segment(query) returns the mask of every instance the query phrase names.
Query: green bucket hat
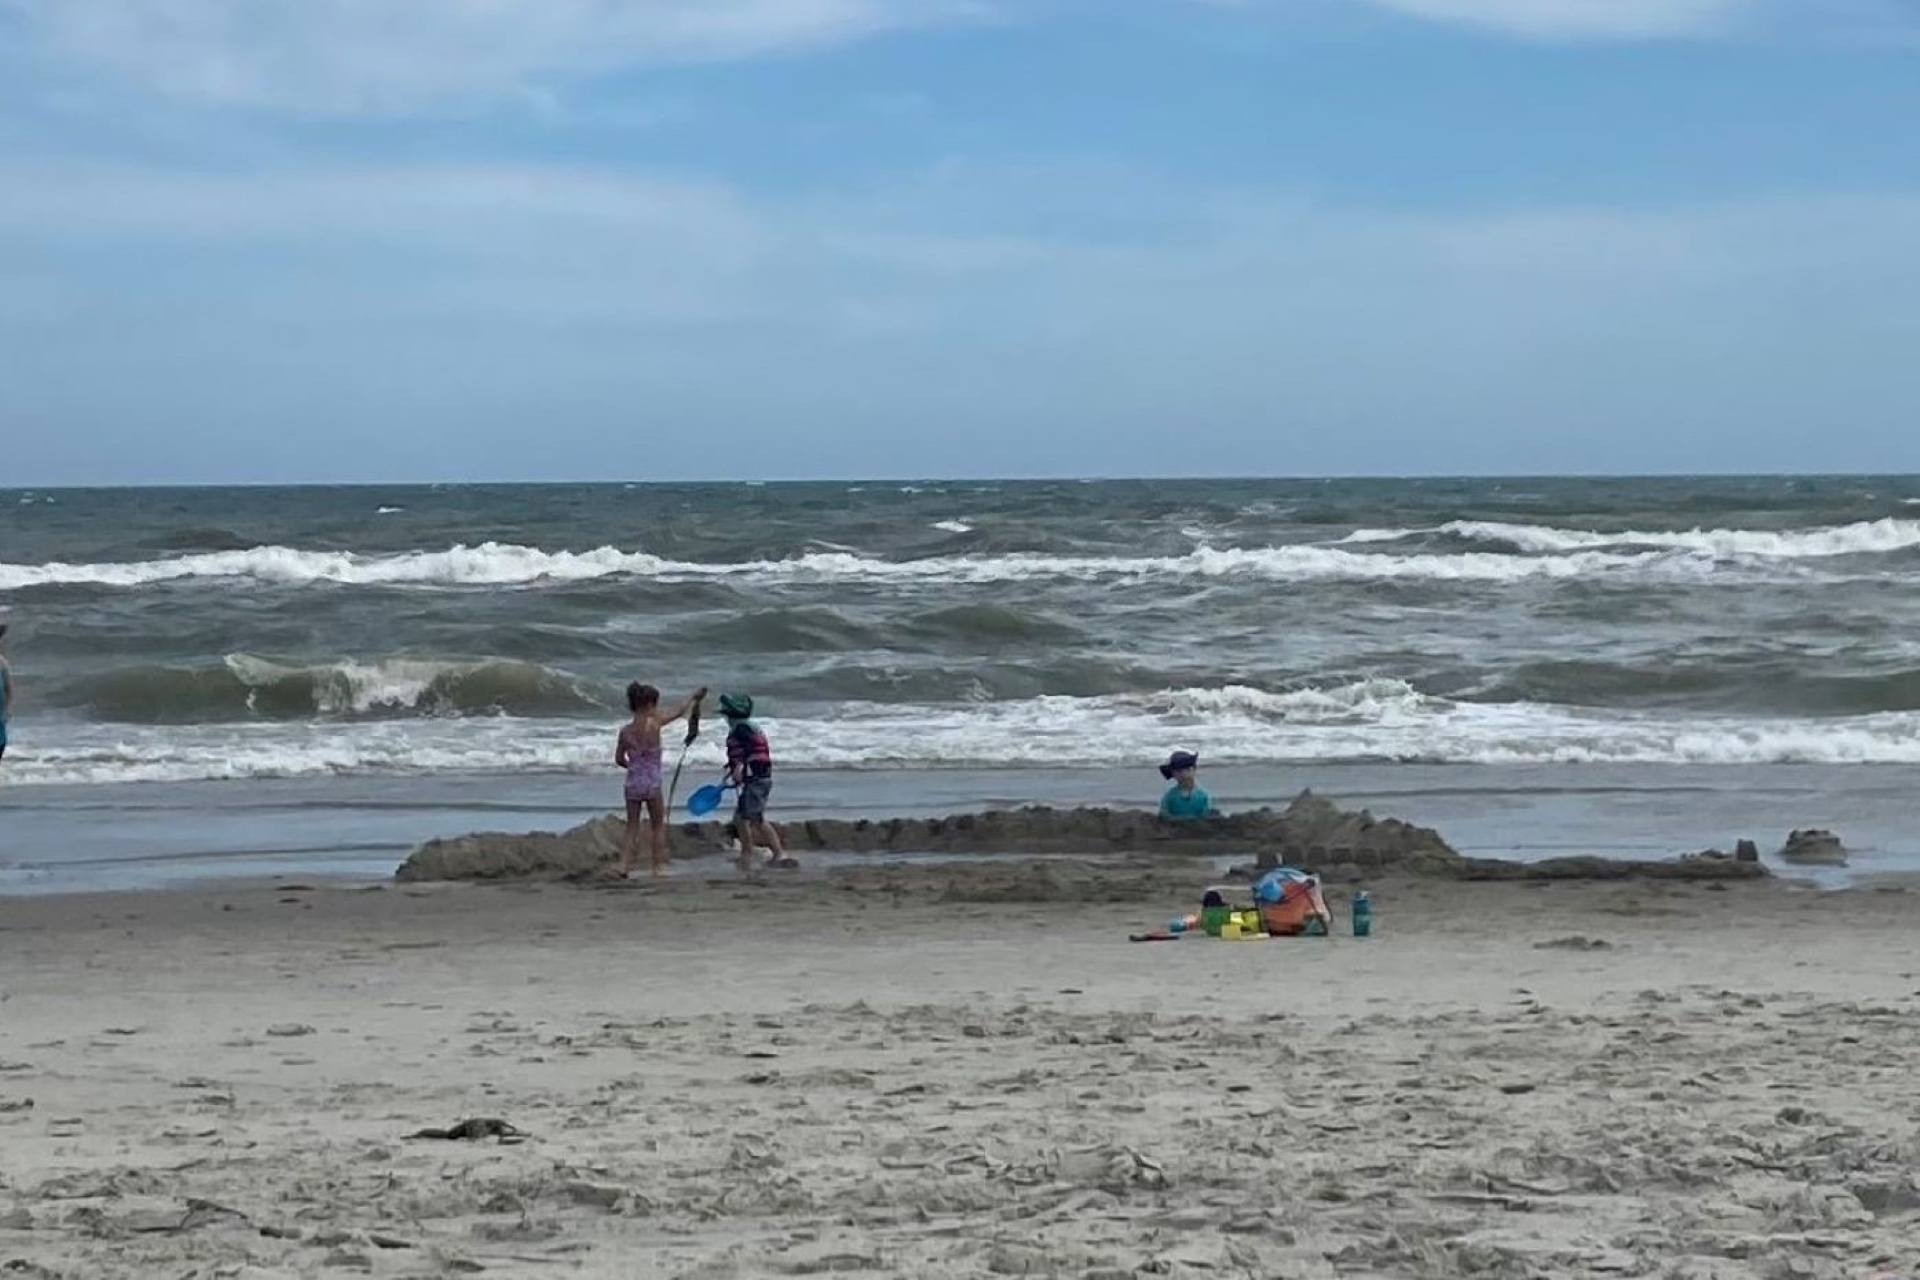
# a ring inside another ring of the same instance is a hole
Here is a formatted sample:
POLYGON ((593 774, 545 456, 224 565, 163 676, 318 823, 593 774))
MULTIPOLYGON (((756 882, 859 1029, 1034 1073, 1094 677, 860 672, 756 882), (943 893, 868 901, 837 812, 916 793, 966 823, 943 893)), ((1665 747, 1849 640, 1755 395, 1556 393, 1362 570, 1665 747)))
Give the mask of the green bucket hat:
POLYGON ((746 719, 751 717, 754 705, 752 697, 747 694, 722 694, 719 700, 719 708, 723 716, 732 719, 746 719))

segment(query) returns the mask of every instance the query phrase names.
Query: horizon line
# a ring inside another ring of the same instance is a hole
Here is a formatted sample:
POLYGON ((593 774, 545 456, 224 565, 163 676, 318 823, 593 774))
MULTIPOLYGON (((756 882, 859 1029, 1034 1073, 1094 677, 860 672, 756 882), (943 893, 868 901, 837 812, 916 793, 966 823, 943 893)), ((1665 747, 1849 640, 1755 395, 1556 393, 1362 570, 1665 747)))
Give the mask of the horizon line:
POLYGON ((476 479, 296 481, 260 480, 21 484, 0 487, 0 493, 27 493, 233 489, 308 489, 445 488, 449 487, 582 488, 796 487, 828 485, 989 484, 1006 485, 1085 484, 1330 483, 1348 481, 1404 482, 1589 480, 1600 481, 1670 480, 1749 480, 1920 479, 1920 471, 1757 471, 1380 472, 1346 472, 1281 475, 1050 475, 1016 476, 921 475, 647 480, 599 479, 476 479))

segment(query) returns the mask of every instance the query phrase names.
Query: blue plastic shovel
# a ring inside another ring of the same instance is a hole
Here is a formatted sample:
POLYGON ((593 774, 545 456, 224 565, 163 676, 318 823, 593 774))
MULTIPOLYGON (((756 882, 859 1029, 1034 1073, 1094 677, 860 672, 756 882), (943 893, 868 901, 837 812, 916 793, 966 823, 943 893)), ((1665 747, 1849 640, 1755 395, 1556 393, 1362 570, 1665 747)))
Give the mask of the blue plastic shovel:
POLYGON ((733 787, 731 782, 722 782, 701 787, 692 793, 687 799, 687 810, 694 817, 705 817, 719 808, 726 792, 733 787))

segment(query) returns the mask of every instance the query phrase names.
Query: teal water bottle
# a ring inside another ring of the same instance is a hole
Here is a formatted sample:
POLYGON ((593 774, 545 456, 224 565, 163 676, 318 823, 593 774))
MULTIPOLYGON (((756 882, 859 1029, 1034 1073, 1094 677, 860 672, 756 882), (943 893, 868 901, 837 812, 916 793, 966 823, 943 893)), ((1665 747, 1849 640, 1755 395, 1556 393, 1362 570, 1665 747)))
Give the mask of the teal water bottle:
POLYGON ((1352 931, 1355 938, 1371 936, 1372 912, 1370 896, 1365 890, 1355 893, 1352 903, 1352 931))

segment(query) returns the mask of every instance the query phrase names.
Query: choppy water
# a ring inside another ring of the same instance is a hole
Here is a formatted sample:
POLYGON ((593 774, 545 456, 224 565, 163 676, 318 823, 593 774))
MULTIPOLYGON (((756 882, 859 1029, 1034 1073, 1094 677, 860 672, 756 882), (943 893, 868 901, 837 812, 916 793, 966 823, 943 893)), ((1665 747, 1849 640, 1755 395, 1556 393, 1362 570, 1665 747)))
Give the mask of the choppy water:
POLYGON ((1177 744, 1217 762, 1917 763, 1920 744, 1920 477, 1889 478, 646 486, 0 491, 0 588, 20 693, 5 780, 41 784, 506 772, 601 773, 628 680, 747 689, 761 701, 779 760, 792 765, 927 768, 1147 764, 1177 744))

